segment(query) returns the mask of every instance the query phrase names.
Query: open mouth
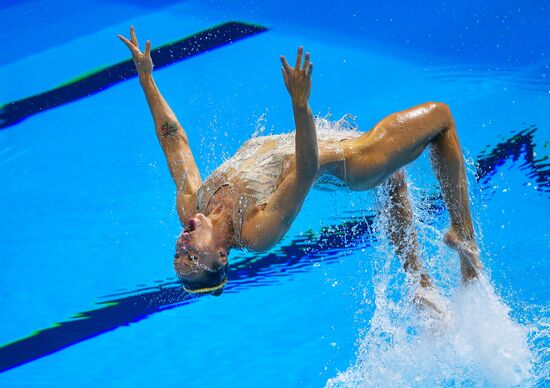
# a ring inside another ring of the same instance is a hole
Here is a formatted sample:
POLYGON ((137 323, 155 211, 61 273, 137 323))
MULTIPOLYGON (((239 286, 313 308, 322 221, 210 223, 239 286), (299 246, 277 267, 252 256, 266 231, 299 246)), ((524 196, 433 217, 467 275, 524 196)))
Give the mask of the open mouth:
POLYGON ((196 224, 194 219, 190 219, 188 222, 187 226, 184 228, 176 242, 176 250, 175 259, 177 259, 183 254, 185 250, 185 246, 189 243, 191 234, 196 228, 196 224))

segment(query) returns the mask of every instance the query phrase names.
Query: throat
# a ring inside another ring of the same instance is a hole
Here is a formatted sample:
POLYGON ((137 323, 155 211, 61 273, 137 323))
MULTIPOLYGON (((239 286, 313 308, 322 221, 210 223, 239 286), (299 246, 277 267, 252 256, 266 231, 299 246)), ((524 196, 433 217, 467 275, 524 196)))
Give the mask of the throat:
POLYGON ((205 215, 212 221, 213 228, 216 234, 218 234, 221 239, 232 245, 235 239, 233 216, 234 197, 232 188, 228 185, 220 187, 212 197, 206 209, 205 215))

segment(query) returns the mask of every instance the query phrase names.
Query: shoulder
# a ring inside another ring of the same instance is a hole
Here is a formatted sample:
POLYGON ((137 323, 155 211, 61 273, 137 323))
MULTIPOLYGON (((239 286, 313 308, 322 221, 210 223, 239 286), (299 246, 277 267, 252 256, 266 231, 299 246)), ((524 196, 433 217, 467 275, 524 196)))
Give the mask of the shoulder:
POLYGON ((261 206, 256 206, 247 214, 240 214, 241 217, 240 224, 237 220, 235 227, 240 230, 238 233, 239 241, 242 246, 253 251, 261 251, 269 249, 270 247, 266 246, 261 229, 262 225, 258 217, 262 212, 265 205, 259 205, 261 206))
POLYGON ((241 243, 246 248, 259 252, 268 250, 279 242, 288 228, 283 226, 278 216, 270 213, 266 209, 267 204, 265 203, 257 206, 252 210, 243 222, 240 235, 241 243))

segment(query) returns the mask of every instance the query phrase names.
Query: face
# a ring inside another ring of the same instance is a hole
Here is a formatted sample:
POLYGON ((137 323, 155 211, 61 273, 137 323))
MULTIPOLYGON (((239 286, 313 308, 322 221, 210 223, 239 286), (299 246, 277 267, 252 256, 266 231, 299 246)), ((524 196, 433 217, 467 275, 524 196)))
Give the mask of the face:
POLYGON ((181 233, 176 243, 176 250, 174 266, 180 278, 191 280, 206 271, 211 271, 220 261, 220 254, 215 244, 212 224, 211 220, 201 213, 197 213, 193 217, 189 219, 188 223, 181 233))

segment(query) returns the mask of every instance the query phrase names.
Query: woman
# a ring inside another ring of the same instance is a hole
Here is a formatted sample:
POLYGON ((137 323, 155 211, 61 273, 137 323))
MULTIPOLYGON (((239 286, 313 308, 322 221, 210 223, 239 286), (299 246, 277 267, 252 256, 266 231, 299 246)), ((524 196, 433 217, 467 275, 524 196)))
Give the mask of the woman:
POLYGON ((169 169, 177 189, 177 209, 180 220, 185 227, 177 240, 174 267, 186 290, 197 293, 220 293, 227 281, 228 253, 234 247, 259 251, 269 249, 282 238, 298 214, 309 191, 320 176, 330 176, 353 190, 367 190, 382 184, 387 185, 390 201, 388 208, 391 223, 387 226, 390 236, 408 272, 418 277, 420 283, 425 289, 430 286, 429 277, 423 273, 416 252, 416 237, 412 224, 412 212, 401 168, 416 159, 426 147, 430 146, 434 170, 440 183, 450 215, 451 225, 444 242, 459 252, 463 282, 476 278, 481 266, 469 206, 468 191, 463 158, 453 118, 448 107, 441 103, 426 103, 386 117, 366 133, 338 131, 324 136, 318 136, 309 103, 313 65, 307 52, 302 63, 303 49, 299 47, 295 67, 291 67, 281 55, 283 79, 291 98, 296 128, 295 134, 260 137, 249 140, 237 152, 234 157, 220 166, 203 183, 185 132, 157 88, 152 77, 151 42, 147 41, 144 53, 140 51, 134 28, 130 27, 131 40, 118 36, 130 50, 154 120, 157 135, 168 162, 169 169))

